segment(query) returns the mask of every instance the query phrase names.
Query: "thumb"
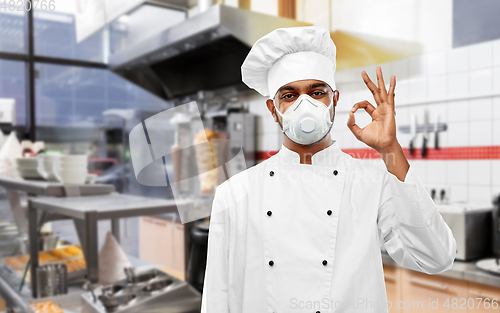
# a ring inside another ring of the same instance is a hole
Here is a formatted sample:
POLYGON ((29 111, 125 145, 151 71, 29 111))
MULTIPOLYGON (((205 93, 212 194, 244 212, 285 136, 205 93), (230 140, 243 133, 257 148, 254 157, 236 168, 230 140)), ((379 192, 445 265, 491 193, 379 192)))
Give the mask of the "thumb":
POLYGON ((347 125, 348 127, 357 139, 360 140, 361 136, 362 129, 357 125, 355 123, 355 119, 354 114, 351 110, 349 113, 349 117, 347 123, 347 125))

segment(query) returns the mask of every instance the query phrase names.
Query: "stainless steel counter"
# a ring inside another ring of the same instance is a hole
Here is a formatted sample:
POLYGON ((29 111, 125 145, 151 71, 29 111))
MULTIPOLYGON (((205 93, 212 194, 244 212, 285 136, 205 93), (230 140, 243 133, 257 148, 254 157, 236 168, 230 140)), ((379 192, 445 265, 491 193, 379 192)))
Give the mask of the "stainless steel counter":
POLYGON ((30 200, 31 206, 36 209, 67 216, 78 219, 84 219, 88 213, 95 213, 97 219, 108 219, 146 215, 152 215, 177 212, 177 205, 185 205, 187 201, 168 199, 159 199, 128 195, 118 194, 112 194, 101 196, 69 197, 64 198, 42 197, 30 200))
MULTIPOLYGON (((477 268, 476 265, 477 260, 473 261, 465 262, 456 260, 453 265, 451 269, 438 275, 458 279, 464 280, 477 283, 489 285, 496 287, 500 287, 500 275, 490 274, 477 268)), ((386 252, 382 252, 382 260, 384 264, 389 265, 395 266, 399 266, 386 252)))

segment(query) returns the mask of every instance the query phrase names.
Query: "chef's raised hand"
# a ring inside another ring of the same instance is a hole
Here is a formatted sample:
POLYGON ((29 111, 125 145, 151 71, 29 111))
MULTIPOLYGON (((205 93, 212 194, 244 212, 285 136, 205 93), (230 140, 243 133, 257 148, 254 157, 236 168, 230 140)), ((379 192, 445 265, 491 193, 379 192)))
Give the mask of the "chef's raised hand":
POLYGON ((373 83, 368 76, 365 71, 362 71, 362 77, 365 83, 372 93, 377 106, 375 107, 366 100, 355 104, 349 114, 347 125, 356 138, 379 152, 385 163, 388 170, 395 175, 402 181, 404 181, 409 165, 401 147, 398 142, 396 136, 395 107, 394 94, 396 83, 396 79, 394 75, 391 78, 388 92, 386 89, 381 68, 377 67, 376 72, 377 74, 378 86, 373 83), (354 114, 360 108, 364 109, 371 117, 372 121, 362 129, 356 124, 354 114))
POLYGON ((396 134, 396 126, 394 112, 395 112, 394 93, 396 82, 395 76, 391 76, 389 91, 386 90, 381 68, 377 67, 377 72, 378 86, 373 83, 368 76, 365 71, 362 71, 362 77, 365 83, 372 93, 377 106, 376 108, 368 101, 357 102, 349 113, 349 117, 347 125, 350 129, 356 138, 379 152, 382 152, 387 150, 397 143, 396 134), (359 109, 363 109, 371 116, 372 121, 362 129, 355 122, 355 118, 354 113, 359 109))

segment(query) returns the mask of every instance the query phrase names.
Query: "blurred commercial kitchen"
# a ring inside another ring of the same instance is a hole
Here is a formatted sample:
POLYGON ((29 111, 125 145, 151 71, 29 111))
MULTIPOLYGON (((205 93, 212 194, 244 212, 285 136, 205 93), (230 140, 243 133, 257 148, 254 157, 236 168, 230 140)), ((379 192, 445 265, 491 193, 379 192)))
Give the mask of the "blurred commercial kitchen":
MULTIPOLYGON (((30 312, 50 301, 67 312, 123 312, 164 310, 168 312, 196 312, 200 305, 205 265, 209 218, 187 218, 176 209, 177 193, 167 184, 140 184, 132 165, 129 135, 136 125, 146 128, 147 120, 168 109, 194 102, 181 116, 188 119, 164 128, 168 147, 192 141, 199 129, 190 124, 189 114, 199 111, 203 126, 228 143, 220 150, 230 159, 243 148, 245 159, 239 170, 258 164, 278 152, 283 141, 282 132, 265 105, 265 98, 242 83, 240 67, 254 41, 276 28, 320 24, 329 27, 337 49, 336 85, 341 94, 331 134, 343 151, 357 158, 383 166, 377 152, 356 139, 346 125, 348 113, 354 103, 374 99, 360 76, 363 69, 373 78, 377 66, 381 66, 385 77, 396 75, 396 106, 397 136, 411 164, 453 232, 458 247, 453 269, 438 275, 428 275, 399 267, 381 247, 390 312, 430 311, 497 312, 500 295, 500 79, 500 2, 484 0, 401 1, 337 0, 73 0, 40 0, 34 11, 21 1, 0 2, 0 145, 0 312, 30 312), (46 176, 19 169, 30 162, 12 157, 20 149, 41 155, 46 167, 52 153, 72 164, 71 155, 86 155, 87 175, 78 189, 60 177, 45 183, 46 176), (44 275, 26 275, 44 264, 67 262, 81 258, 83 266, 67 272, 65 291, 46 293, 44 275), (150 292, 135 302, 124 298, 116 299, 96 282, 124 284, 128 281, 150 292), (101 306, 90 296, 102 293, 101 306), (28 259, 39 254, 39 261, 28 259)), ((213 188, 207 193, 193 192, 185 197, 191 205, 210 210, 213 188)), ((193 177, 198 173, 184 174, 189 169, 163 159, 166 172, 193 177)), ((369 123, 369 116, 361 112, 355 116, 360 127, 369 123)))

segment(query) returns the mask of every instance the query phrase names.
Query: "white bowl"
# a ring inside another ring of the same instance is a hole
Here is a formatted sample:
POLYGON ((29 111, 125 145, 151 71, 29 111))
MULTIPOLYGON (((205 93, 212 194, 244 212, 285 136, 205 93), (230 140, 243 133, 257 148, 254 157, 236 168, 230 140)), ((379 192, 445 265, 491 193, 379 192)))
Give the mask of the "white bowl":
POLYGON ((56 177, 61 183, 66 184, 84 184, 88 173, 87 169, 61 169, 59 168, 54 172, 56 177))
POLYGON ((69 163, 78 162, 76 163, 83 162, 87 162, 88 160, 88 156, 86 155, 64 155, 60 156, 60 161, 64 163, 69 163))
POLYGON ((67 166, 85 166, 89 163, 88 162, 74 161, 65 161, 61 160, 57 163, 59 164, 67 166))
POLYGON ((56 169, 63 170, 87 170, 87 164, 77 165, 67 165, 59 164, 56 169))
POLYGON ((44 161, 42 162, 50 163, 59 162, 61 156, 59 155, 42 154, 42 155, 37 156, 39 157, 44 161))

